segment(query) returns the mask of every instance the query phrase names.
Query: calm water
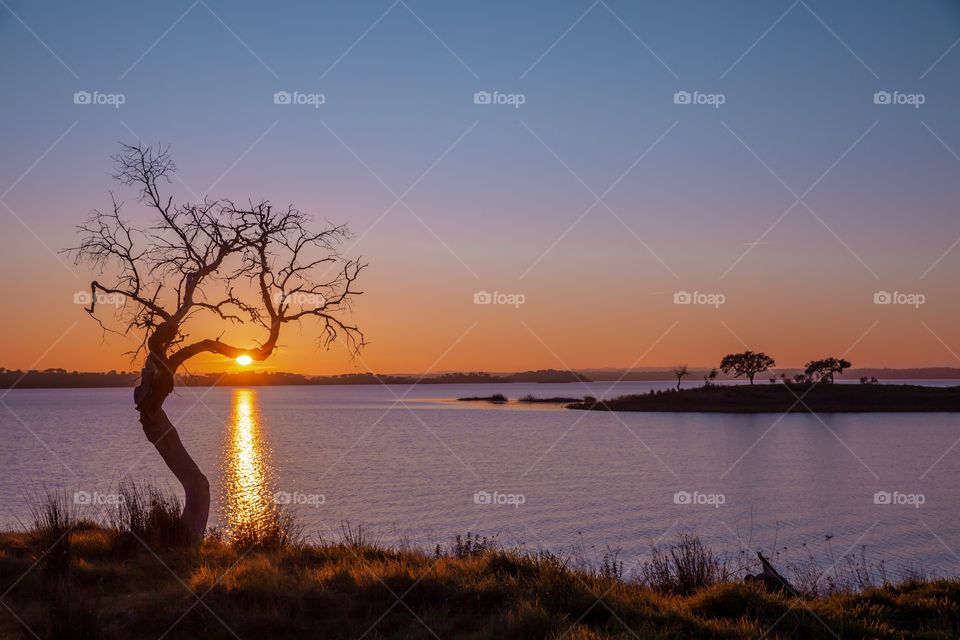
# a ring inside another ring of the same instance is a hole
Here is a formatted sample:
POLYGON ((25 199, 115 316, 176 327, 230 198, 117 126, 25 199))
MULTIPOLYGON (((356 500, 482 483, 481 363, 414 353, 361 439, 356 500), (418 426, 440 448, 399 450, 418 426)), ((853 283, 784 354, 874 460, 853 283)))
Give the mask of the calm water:
MULTIPOLYGON (((226 528, 254 517, 275 499, 291 503, 312 536, 338 534, 342 520, 366 525, 388 543, 404 538, 427 547, 468 530, 498 536, 501 542, 599 556, 608 547, 619 550, 629 569, 657 542, 688 530, 731 552, 745 546, 799 561, 808 551, 825 560, 865 547, 868 560, 885 561, 889 569, 921 568, 945 575, 960 575, 960 506, 956 483, 960 469, 960 414, 760 415, 659 414, 580 412, 555 408, 456 403, 453 398, 494 393, 579 396, 588 392, 583 385, 492 385, 352 386, 180 389, 166 406, 186 445, 211 480, 214 503, 211 523, 226 528), (899 492, 900 499, 922 504, 875 504, 875 492, 899 492), (692 504, 677 504, 676 492, 689 492, 692 504)), ((4 444, 0 452, 0 527, 9 528, 26 521, 28 499, 45 485, 90 493, 92 503, 108 500, 120 478, 130 475, 176 486, 140 430, 129 389, 17 390, 4 395, 0 423, 4 444)), ((668 387, 670 383, 619 383, 610 395, 668 387)), ((599 397, 610 383, 592 383, 589 392, 599 397)), ((92 515, 107 508, 94 504, 78 508, 92 515)))

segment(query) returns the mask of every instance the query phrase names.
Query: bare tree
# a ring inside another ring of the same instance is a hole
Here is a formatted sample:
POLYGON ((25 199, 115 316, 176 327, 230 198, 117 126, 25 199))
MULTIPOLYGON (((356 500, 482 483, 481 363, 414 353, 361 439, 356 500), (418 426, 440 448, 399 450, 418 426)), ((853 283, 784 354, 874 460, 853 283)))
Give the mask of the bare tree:
POLYGON ((713 368, 703 376, 704 382, 704 386, 707 387, 712 386, 719 374, 718 368, 713 368))
POLYGON ((274 353, 283 326, 308 319, 319 323, 319 341, 324 347, 341 337, 354 353, 365 344, 362 330, 341 319, 356 294, 355 283, 366 263, 341 256, 336 247, 349 235, 347 227, 328 225, 312 231, 309 217, 295 208, 275 209, 268 200, 238 205, 227 199, 178 204, 160 191, 176 172, 168 147, 155 148, 125 144, 114 158, 116 181, 137 190, 137 198, 151 213, 151 224, 137 228, 120 215, 124 204, 112 194, 110 211, 95 210, 79 228, 80 244, 67 251, 99 272, 91 287, 91 302, 86 310, 105 331, 119 332, 111 323, 138 339, 131 358, 145 357, 134 399, 144 433, 185 490, 182 520, 195 541, 203 538, 211 505, 208 480, 188 453, 162 406, 175 387, 176 373, 194 356, 210 352, 230 359, 245 356, 260 362, 274 353), (250 349, 230 344, 217 337, 192 338, 193 319, 206 315, 205 321, 252 326, 263 332, 263 339, 250 349), (120 306, 97 305, 106 296, 112 297, 120 306))
POLYGON ((682 378, 688 375, 688 365, 683 364, 676 366, 673 370, 673 374, 678 380, 677 387, 678 391, 680 389, 681 385, 682 378))

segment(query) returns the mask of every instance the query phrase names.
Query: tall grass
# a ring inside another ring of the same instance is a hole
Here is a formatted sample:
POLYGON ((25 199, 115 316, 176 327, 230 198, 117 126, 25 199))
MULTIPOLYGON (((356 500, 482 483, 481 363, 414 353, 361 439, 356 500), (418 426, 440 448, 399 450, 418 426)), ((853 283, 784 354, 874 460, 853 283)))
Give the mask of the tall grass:
MULTIPOLYGON (((380 536, 371 533, 369 529, 362 524, 354 525, 347 521, 341 521, 340 526, 340 531, 338 543, 346 546, 354 550, 357 550, 362 548, 381 549, 383 545, 380 536)), ((324 540, 321 535, 321 542, 324 540)))
MULTIPOLYGON (((834 558, 831 549, 827 553, 831 563, 825 568, 808 549, 804 558, 798 561, 786 562, 786 569, 793 577, 793 583, 798 592, 806 597, 814 598, 843 593, 862 592, 869 589, 889 586, 893 583, 888 575, 886 563, 882 560, 875 562, 868 560, 865 547, 861 547, 859 551, 834 558)), ((915 578, 925 581, 931 578, 918 570, 904 569, 904 581, 909 581, 915 578)))
MULTIPOLYGON (((29 535, 32 542, 32 555, 35 566, 41 568, 47 615, 36 625, 44 636, 61 640, 91 640, 97 638, 100 625, 98 605, 94 599, 76 589, 73 583, 72 570, 75 560, 74 538, 78 530, 89 530, 99 526, 94 522, 78 518, 74 505, 74 497, 64 489, 45 489, 43 497, 37 497, 31 502, 29 535)), ((35 636, 37 632, 28 626, 26 637, 35 636)), ((9 589, 15 588, 17 581, 9 589)))
POLYGON ((688 534, 681 534, 677 542, 665 550, 660 547, 653 547, 650 559, 641 565, 641 582, 657 591, 682 595, 690 595, 701 589, 730 580, 733 574, 728 559, 703 544, 699 537, 688 534))
POLYGON ((178 495, 149 483, 138 483, 131 480, 124 480, 119 483, 118 492, 119 499, 114 511, 110 516, 110 523, 118 535, 118 543, 122 546, 136 546, 141 543, 160 548, 189 546, 192 542, 190 532, 181 520, 182 503, 178 495))
POLYGON ((468 531, 465 536, 456 535, 451 544, 444 549, 441 544, 437 544, 435 550, 435 557, 439 558, 444 556, 448 556, 459 559, 478 558, 493 552, 498 549, 496 538, 491 539, 487 537, 472 533, 468 531))
POLYGON ((43 569, 47 575, 59 580, 66 579, 70 568, 72 543, 72 531, 77 523, 72 497, 64 489, 45 489, 44 496, 34 500, 30 506, 31 530, 34 535, 36 544, 34 548, 35 560, 43 569))
POLYGON ((229 539, 232 546, 238 549, 257 549, 266 550, 300 546, 304 543, 303 532, 303 526, 292 513, 285 511, 278 505, 270 509, 260 518, 255 521, 247 522, 233 528, 229 533, 229 539))

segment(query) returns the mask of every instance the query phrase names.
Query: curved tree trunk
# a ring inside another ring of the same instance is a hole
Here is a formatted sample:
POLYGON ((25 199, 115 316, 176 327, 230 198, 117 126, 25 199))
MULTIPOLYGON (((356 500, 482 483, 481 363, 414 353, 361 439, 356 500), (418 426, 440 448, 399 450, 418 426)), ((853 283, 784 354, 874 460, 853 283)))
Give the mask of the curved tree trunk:
POLYGON ((172 391, 174 384, 173 375, 167 363, 159 362, 156 356, 150 355, 142 372, 140 385, 135 389, 134 397, 142 426, 147 439, 153 444, 168 467, 183 487, 185 495, 184 507, 181 518, 194 542, 202 540, 208 520, 210 505, 209 481, 184 447, 177 431, 162 408, 163 402, 172 391))

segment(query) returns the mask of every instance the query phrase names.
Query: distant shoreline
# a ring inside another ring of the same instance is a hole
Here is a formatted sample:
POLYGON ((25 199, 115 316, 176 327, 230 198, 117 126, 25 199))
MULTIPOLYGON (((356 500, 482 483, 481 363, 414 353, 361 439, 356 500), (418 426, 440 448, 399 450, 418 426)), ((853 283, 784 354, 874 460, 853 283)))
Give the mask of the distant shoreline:
MULTIPOLYGON (((449 373, 427 376, 362 373, 327 376, 311 376, 279 372, 260 372, 246 371, 183 376, 178 376, 177 385, 190 387, 233 386, 319 386, 342 385, 486 384, 591 382, 590 378, 574 372, 555 370, 538 370, 499 375, 482 372, 462 373, 449 373)), ((0 373, 0 389, 112 388, 133 388, 139 383, 140 372, 67 372, 63 370, 52 370, 23 372, 3 369, 0 373)))
MULTIPOLYGON (((459 384, 564 383, 599 382, 675 382, 669 371, 652 370, 627 372, 615 369, 585 369, 575 372, 548 369, 513 373, 492 373, 482 372, 448 373, 432 375, 355 373, 325 376, 313 376, 281 372, 254 372, 248 371, 182 376, 178 379, 178 386, 208 387, 213 386, 281 386, 459 384)), ((139 372, 127 371, 93 372, 68 372, 62 369, 51 369, 40 371, 25 371, 0 368, 0 389, 111 388, 133 388, 139 382, 139 372)), ((849 382, 861 377, 877 377, 882 381, 939 380, 960 380, 960 368, 931 367, 927 368, 897 369, 865 368, 848 370, 842 382, 849 382)), ((691 369, 689 379, 696 380, 702 377, 702 372, 691 369)), ((779 371, 789 376, 796 370, 783 368, 779 371)), ((721 375, 716 380, 729 381, 732 377, 721 375)))

